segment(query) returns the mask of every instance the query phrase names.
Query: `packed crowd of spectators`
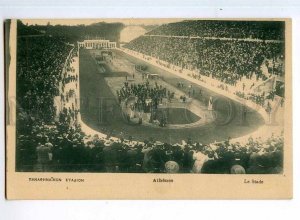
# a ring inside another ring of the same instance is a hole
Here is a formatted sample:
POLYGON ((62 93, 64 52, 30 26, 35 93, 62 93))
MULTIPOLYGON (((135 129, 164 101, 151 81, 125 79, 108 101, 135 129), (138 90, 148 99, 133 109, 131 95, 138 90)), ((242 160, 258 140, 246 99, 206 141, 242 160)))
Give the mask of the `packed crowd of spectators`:
MULTIPOLYGON (((268 78, 262 71, 261 67, 264 65, 268 65, 269 69, 273 67, 265 60, 272 60, 275 62, 283 59, 284 49, 284 43, 269 43, 259 42, 237 41, 231 40, 227 41, 215 39, 195 39, 173 38, 142 36, 132 41, 124 47, 158 59, 180 67, 183 69, 187 69, 200 72, 199 74, 215 78, 223 82, 234 86, 244 76, 249 79, 264 80, 268 78)), ((276 68, 276 74, 283 75, 283 68, 276 68)), ((272 74, 275 71, 270 70, 272 74)))
MULTIPOLYGON (((34 138, 28 136, 34 129, 37 126, 45 124, 49 125, 53 124, 57 115, 57 105, 55 105, 55 97, 65 98, 61 94, 66 84, 73 79, 65 73, 71 71, 70 66, 72 59, 66 60, 71 51, 72 46, 52 37, 36 35, 30 35, 36 32, 29 31, 22 23, 18 22, 17 61, 17 69, 16 80, 17 88, 16 92, 17 98, 17 108, 16 112, 17 116, 17 137, 21 139, 17 139, 17 157, 22 158, 17 161, 17 169, 19 164, 28 165, 33 162, 30 158, 37 154, 32 154, 31 150, 38 145, 29 145, 25 147, 20 143, 33 141, 34 138), (27 38, 23 33, 30 33, 27 38)), ((60 117, 60 121, 66 121, 68 115, 66 114, 60 117)), ((68 96, 73 95, 68 93, 68 96)))
MULTIPOLYGON (((277 137, 273 136, 266 141, 259 139, 251 139, 245 144, 233 143, 229 140, 219 143, 204 145, 200 143, 195 143, 190 139, 180 144, 161 143, 150 138, 142 142, 133 141, 132 138, 125 139, 114 139, 110 137, 102 138, 96 136, 88 136, 82 132, 80 124, 76 123, 76 119, 79 112, 76 107, 77 103, 70 103, 69 99, 74 99, 74 88, 66 90, 67 83, 77 83, 78 76, 74 75, 74 71, 71 66, 77 51, 70 46, 50 37, 39 37, 38 40, 31 38, 18 38, 17 63, 17 113, 16 136, 16 171, 87 172, 143 172, 152 173, 156 172, 183 173, 282 173, 283 149, 283 140, 282 136, 277 137), (60 97, 63 107, 57 118, 54 102, 55 97, 60 97)), ((167 89, 157 85, 154 89, 146 85, 126 85, 119 93, 122 100, 132 93, 142 101, 148 97, 158 100, 169 95, 167 89)))
POLYGON ((27 38, 18 38, 17 63, 17 92, 18 114, 27 114, 31 116, 47 122, 53 121, 55 111, 53 97, 59 95, 59 85, 63 78, 61 74, 66 58, 71 50, 71 46, 65 44, 65 43, 57 41, 50 37, 38 37, 38 39, 31 37, 27 38))
POLYGON ((97 136, 87 136, 81 130, 80 126, 71 127, 66 124, 58 123, 51 125, 42 124, 33 126, 32 130, 23 136, 18 136, 19 143, 19 147, 23 148, 30 148, 31 154, 18 154, 26 160, 30 159, 35 162, 34 167, 39 166, 35 170, 51 171, 56 172, 62 171, 65 172, 115 172, 150 173, 199 173, 238 174, 252 173, 256 174, 273 173, 278 173, 282 172, 283 162, 283 145, 284 141, 281 136, 273 136, 265 141, 250 138, 246 144, 241 144, 237 142, 232 143, 228 140, 223 142, 204 145, 200 143, 193 143, 190 139, 179 144, 171 144, 155 141, 151 138, 142 142, 121 139, 117 140, 109 138, 104 139, 97 136), (45 150, 36 152, 39 147, 45 150))
POLYGON ((284 22, 276 21, 230 21, 196 20, 192 21, 190 20, 188 21, 178 22, 174 23, 164 24, 146 34, 153 35, 168 35, 177 36, 200 37, 206 37, 229 38, 246 38, 266 40, 284 40, 284 22))

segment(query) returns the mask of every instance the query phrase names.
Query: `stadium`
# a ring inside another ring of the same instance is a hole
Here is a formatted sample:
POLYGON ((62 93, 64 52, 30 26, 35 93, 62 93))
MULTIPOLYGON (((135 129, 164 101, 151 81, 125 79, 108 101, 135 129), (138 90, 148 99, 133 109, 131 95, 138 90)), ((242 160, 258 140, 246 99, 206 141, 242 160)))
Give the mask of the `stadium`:
POLYGON ((17 60, 16 81, 17 95, 16 118, 16 172, 75 172, 172 173, 239 174, 274 174, 283 172, 283 144, 285 65, 285 32, 284 21, 255 21, 187 20, 148 27, 127 27, 121 23, 97 23, 89 25, 66 26, 60 25, 30 25, 17 21, 17 60))

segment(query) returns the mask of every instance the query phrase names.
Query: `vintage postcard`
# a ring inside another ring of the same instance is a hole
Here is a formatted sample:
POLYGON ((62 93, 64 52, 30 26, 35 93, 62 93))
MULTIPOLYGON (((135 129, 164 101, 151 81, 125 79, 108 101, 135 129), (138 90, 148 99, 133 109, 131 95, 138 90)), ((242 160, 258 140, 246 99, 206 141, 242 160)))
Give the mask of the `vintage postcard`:
POLYGON ((291 19, 198 19, 194 18, 162 19, 59 19, 26 19, 6 20, 5 25, 6 140, 6 199, 288 199, 292 198, 292 62, 291 19))

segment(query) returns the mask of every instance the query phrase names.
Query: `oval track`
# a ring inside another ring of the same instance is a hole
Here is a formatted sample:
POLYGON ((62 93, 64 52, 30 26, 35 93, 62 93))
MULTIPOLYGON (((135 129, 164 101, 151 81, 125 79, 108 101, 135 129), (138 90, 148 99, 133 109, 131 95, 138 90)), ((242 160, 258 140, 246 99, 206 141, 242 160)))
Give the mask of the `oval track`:
MULTIPOLYGON (((143 141, 151 137, 157 140, 174 144, 190 138, 194 141, 198 141, 204 143, 208 143, 225 140, 229 137, 233 138, 243 136, 254 131, 264 123, 262 118, 257 112, 247 109, 247 118, 246 122, 241 123, 241 105, 225 97, 187 81, 163 70, 138 59, 130 56, 120 51, 113 51, 118 58, 125 59, 135 64, 143 64, 149 66, 147 71, 163 76, 164 81, 173 86, 177 86, 178 81, 187 85, 191 84, 197 91, 201 91, 201 95, 197 92, 193 98, 206 103, 210 96, 219 99, 218 110, 219 115, 227 114, 221 111, 229 107, 224 105, 224 109, 222 109, 223 103, 230 103, 234 109, 232 119, 224 123, 210 123, 199 127, 171 129, 158 127, 156 128, 139 125, 132 125, 128 124, 122 115, 121 110, 113 93, 105 81, 105 77, 116 74, 108 69, 104 72, 99 70, 93 58, 88 50, 81 50, 79 62, 80 80, 81 116, 84 123, 85 123, 93 129, 104 133, 108 133, 113 136, 127 138, 130 136, 136 140, 143 141)), ((181 88, 182 92, 188 93, 186 85, 184 88, 181 88)))

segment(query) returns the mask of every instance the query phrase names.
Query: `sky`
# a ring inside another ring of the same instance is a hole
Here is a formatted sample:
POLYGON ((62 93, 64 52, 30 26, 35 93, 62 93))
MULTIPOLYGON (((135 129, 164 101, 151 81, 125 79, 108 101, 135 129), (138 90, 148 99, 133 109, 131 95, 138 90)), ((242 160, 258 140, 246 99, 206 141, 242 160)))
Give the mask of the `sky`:
POLYGON ((32 25, 36 24, 41 25, 46 25, 49 21, 51 25, 58 25, 56 24, 65 25, 78 25, 82 24, 87 25, 94 23, 101 22, 113 23, 114 22, 120 22, 126 25, 126 26, 133 25, 158 25, 166 23, 175 22, 185 20, 180 18, 162 19, 134 19, 124 18, 126 19, 119 18, 116 18, 112 19, 62 19, 46 19, 48 20, 42 19, 21 19, 24 24, 32 25))

